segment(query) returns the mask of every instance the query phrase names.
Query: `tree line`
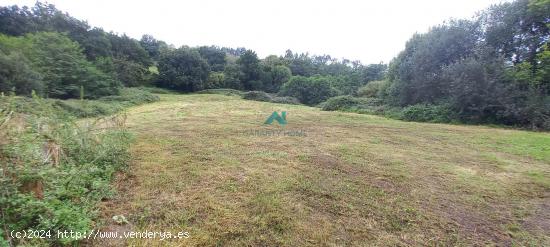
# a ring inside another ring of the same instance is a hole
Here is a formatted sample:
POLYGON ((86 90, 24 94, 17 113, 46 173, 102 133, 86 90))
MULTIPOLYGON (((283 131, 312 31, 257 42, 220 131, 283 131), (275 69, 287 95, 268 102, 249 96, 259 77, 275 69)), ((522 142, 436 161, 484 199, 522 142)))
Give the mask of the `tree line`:
POLYGON ((369 81, 383 78, 386 68, 385 64, 362 65, 357 61, 352 62, 346 59, 338 60, 327 55, 317 56, 294 53, 290 50, 283 56, 271 55, 261 60, 254 51, 243 48, 231 48, 212 46, 192 47, 184 46, 177 48, 146 34, 139 40, 90 26, 86 23, 56 9, 54 5, 37 2, 33 7, 6 6, 0 8, 0 56, 0 61, 5 69, 0 73, 0 92, 12 92, 22 95, 30 95, 32 91, 47 97, 62 98, 71 98, 78 97, 80 88, 85 88, 86 97, 92 98, 110 94, 117 94, 119 87, 152 85, 185 92, 190 92, 216 88, 229 88, 243 90, 258 90, 275 93, 294 76, 321 76, 329 78, 335 90, 341 93, 351 93, 369 81))
POLYGON ((175 47, 146 34, 139 40, 90 26, 85 22, 72 17, 49 4, 37 3, 32 8, 14 6, 0 7, 0 91, 28 96, 34 92, 45 97, 62 98, 75 98, 81 96, 95 98, 117 93, 121 87, 154 86, 185 92, 193 92, 207 89, 226 88, 248 91, 259 91, 297 98, 303 104, 316 105, 334 96, 347 95, 375 98, 387 107, 405 109, 414 117, 430 112, 447 121, 505 124, 550 129, 550 26, 550 0, 518 0, 492 6, 471 19, 453 20, 431 28, 428 32, 413 35, 402 52, 387 65, 382 63, 365 65, 346 59, 336 59, 328 55, 313 55, 288 51, 282 56, 271 55, 261 59, 254 51, 244 48, 232 48, 213 46, 191 47, 187 46, 175 47))
POLYGON ((497 123, 550 129, 550 0, 519 0, 512 2, 495 5, 479 13, 475 18, 467 20, 453 20, 430 29, 427 33, 414 35, 407 43, 405 48, 390 64, 386 82, 378 94, 382 98, 389 104, 403 107, 422 104, 447 108, 445 113, 449 118, 463 122, 482 123, 497 123))

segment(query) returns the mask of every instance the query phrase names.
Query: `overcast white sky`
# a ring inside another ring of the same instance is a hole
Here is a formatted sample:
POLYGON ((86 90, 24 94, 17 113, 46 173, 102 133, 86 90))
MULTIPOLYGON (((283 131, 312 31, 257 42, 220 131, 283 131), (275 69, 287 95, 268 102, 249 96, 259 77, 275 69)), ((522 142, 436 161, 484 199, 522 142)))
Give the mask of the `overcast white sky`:
MULTIPOLYGON (((244 47, 255 50, 261 58, 271 54, 282 55, 287 48, 297 52, 308 52, 314 54, 328 54, 337 58, 345 57, 352 60, 360 60, 366 64, 370 63, 387 62, 403 49, 406 41, 416 32, 426 32, 430 26, 436 25, 450 18, 467 18, 472 16, 478 11, 505 0, 335 0, 331 1, 319 0, 274 0, 270 1, 256 0, 198 0, 176 1, 163 0, 147 1, 125 0, 49 0, 59 8, 77 18, 87 20, 90 25, 101 27, 108 31, 123 33, 138 39, 144 34, 151 34, 155 37, 177 46, 184 45, 194 46, 201 45, 214 45, 232 47, 244 47)), ((0 5, 33 5, 35 0, 0 0, 0 5)))

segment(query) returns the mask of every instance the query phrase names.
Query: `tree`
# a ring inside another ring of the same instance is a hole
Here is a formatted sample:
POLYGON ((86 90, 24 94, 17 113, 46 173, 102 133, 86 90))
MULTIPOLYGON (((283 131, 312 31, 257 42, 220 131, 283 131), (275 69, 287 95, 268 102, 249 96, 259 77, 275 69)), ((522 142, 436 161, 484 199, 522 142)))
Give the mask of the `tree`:
POLYGON ((443 74, 442 79, 447 83, 450 97, 449 100, 456 112, 463 121, 480 123, 485 122, 494 122, 500 112, 504 111, 506 107, 504 103, 510 100, 509 88, 512 82, 506 76, 504 64, 501 60, 488 58, 482 59, 478 59, 470 57, 447 66, 443 70, 443 74))
POLYGON ((261 61, 261 68, 260 79, 262 82, 263 90, 267 92, 278 92, 281 86, 289 80, 292 75, 290 69, 285 65, 284 60, 272 55, 267 57, 261 61))
POLYGON ((294 75, 307 76, 311 76, 315 74, 315 70, 314 65, 311 59, 308 54, 294 54, 291 50, 287 50, 285 54, 284 58, 287 62, 288 66, 291 70, 291 73, 294 75))
POLYGON ((534 128, 548 128, 550 124, 550 88, 548 74, 550 67, 546 45, 550 39, 549 25, 550 21, 550 0, 518 0, 493 6, 483 12, 475 20, 456 20, 433 28, 425 34, 416 34, 407 42, 406 47, 390 64, 387 76, 390 82, 389 86, 384 84, 377 94, 384 95, 386 102, 403 106, 420 104, 447 105, 453 109, 460 120, 468 122, 485 123, 500 123, 527 126, 534 128))
POLYGON ((78 41, 84 49, 84 54, 85 52, 87 58, 92 61, 97 59, 100 57, 113 57, 111 42, 110 42, 108 34, 100 28, 93 28, 87 32, 85 40, 78 41))
POLYGON ((211 72, 208 76, 208 78, 205 84, 205 89, 224 88, 225 86, 225 76, 223 72, 211 72))
POLYGON ((6 7, 0 7, 0 33, 16 36, 24 35, 26 33, 35 31, 37 27, 33 19, 33 14, 28 7, 19 8, 18 6, 8 6, 6 7))
POLYGON ((536 84, 534 86, 540 90, 542 94, 550 95, 550 43, 547 43, 542 51, 538 54, 536 58, 535 73, 535 80, 536 84))
POLYGON ((126 35, 119 36, 113 33, 108 34, 111 43, 113 56, 115 58, 128 60, 136 62, 142 65, 147 68, 153 64, 151 58, 148 53, 140 44, 137 40, 131 38, 126 35))
POLYGON ((239 65, 241 72, 241 76, 240 80, 243 84, 245 90, 261 90, 262 88, 260 77, 261 70, 259 60, 255 52, 251 50, 247 50, 238 58, 237 63, 239 65))
POLYGON ((378 81, 384 79, 386 71, 388 67, 386 64, 380 63, 378 64, 370 64, 366 66, 360 66, 362 79, 363 83, 366 83, 370 81, 378 81))
POLYGON ((150 80, 151 82, 152 75, 148 69, 141 64, 131 60, 121 59, 116 58, 112 60, 112 64, 116 72, 116 78, 126 86, 129 87, 143 86, 149 84, 150 80))
POLYGON ((27 59, 32 70, 40 74, 43 84, 40 88, 32 88, 38 92, 42 87, 46 96, 58 98, 78 98, 80 94, 80 87, 83 86, 87 93, 87 98, 93 98, 113 94, 117 94, 120 83, 98 69, 91 62, 87 61, 78 43, 72 41, 65 35, 57 33, 42 33, 28 34, 24 37, 0 37, 0 50, 6 51, 10 51, 10 56, 12 52, 21 53, 27 59))
POLYGON ((291 77, 292 76, 291 71, 289 68, 283 65, 276 65, 276 66, 272 68, 270 72, 271 74, 271 82, 269 90, 273 92, 278 92, 281 86, 288 81, 291 77))
POLYGON ((0 50, 0 92, 12 92, 12 91, 18 95, 23 95, 30 96, 33 89, 40 96, 44 90, 44 84, 43 86, 41 75, 32 69, 27 59, 19 52, 12 52, 9 56, 0 50))
POLYGON ((407 42, 405 50, 402 52, 392 61, 388 74, 389 79, 395 84, 395 93, 400 105, 408 105, 422 103, 434 103, 441 99, 446 97, 445 85, 442 85, 441 70, 444 66, 448 65, 472 55, 479 39, 478 23, 464 20, 452 21, 446 25, 442 25, 432 28, 427 34, 416 34, 407 42))
POLYGON ((156 39, 151 35, 145 34, 145 36, 144 34, 139 42, 142 47, 147 51, 149 55, 152 59, 157 60, 160 58, 161 52, 164 49, 166 49, 167 45, 164 41, 160 41, 156 39))
POLYGON ((56 33, 36 33, 38 34, 27 35, 32 44, 33 50, 30 56, 36 68, 42 75, 47 86, 47 95, 51 97, 62 98, 79 98, 80 85, 84 87, 87 93, 87 97, 91 98, 114 94, 118 94, 119 82, 98 70, 93 64, 86 60, 78 43, 72 41, 66 36, 56 33))
POLYGON ((229 88, 240 90, 242 90, 243 86, 240 80, 243 77, 240 68, 238 64, 237 64, 233 61, 228 61, 228 62, 225 67, 223 74, 224 74, 224 87, 229 88))
POLYGON ((186 47, 182 47, 180 48, 166 53, 161 56, 158 67, 159 71, 159 78, 157 84, 162 87, 188 92, 203 90, 210 71, 208 64, 200 55, 197 51, 186 47))
POLYGON ((206 59, 212 71, 220 72, 224 70, 226 62, 226 53, 219 48, 214 46, 202 46, 198 48, 198 51, 203 58, 206 59))
POLYGON ((550 21, 550 2, 546 0, 517 0, 517 1, 495 5, 486 10, 480 17, 481 22, 485 28, 485 39, 488 45, 495 48, 493 49, 509 60, 517 64, 526 61, 534 64, 536 55, 544 45, 550 38, 550 27, 548 26, 550 21))
POLYGON ((238 57, 245 53, 247 50, 246 48, 242 47, 235 48, 221 47, 223 48, 219 48, 227 54, 231 55, 232 56, 238 57))

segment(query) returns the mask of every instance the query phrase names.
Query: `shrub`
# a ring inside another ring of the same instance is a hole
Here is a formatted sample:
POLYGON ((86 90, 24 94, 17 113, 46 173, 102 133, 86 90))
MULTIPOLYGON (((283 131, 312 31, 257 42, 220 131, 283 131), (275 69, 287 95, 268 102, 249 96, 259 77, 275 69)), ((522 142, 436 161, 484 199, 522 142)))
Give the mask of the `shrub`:
POLYGON ((456 119, 456 115, 453 110, 449 104, 441 104, 437 105, 423 104, 419 104, 406 107, 401 110, 399 118, 403 120, 409 121, 430 122, 447 123, 452 121, 456 119))
POLYGON ((109 96, 103 97, 98 100, 108 102, 118 102, 123 104, 127 106, 130 106, 142 104, 155 102, 160 100, 159 96, 154 95, 149 92, 136 88, 124 88, 121 92, 121 94, 116 96, 109 96))
POLYGON ((74 116, 79 117, 92 117, 104 115, 110 115, 123 110, 122 106, 118 104, 108 103, 100 101, 90 100, 55 100, 54 106, 74 116))
POLYGON ((277 96, 261 91, 248 91, 250 92, 243 93, 242 96, 243 99, 267 102, 286 104, 300 104, 300 101, 296 98, 287 96, 285 97, 281 97, 277 96))
POLYGON ((315 105, 331 97, 336 95, 336 91, 330 86, 330 83, 327 78, 318 76, 312 77, 294 76, 286 83, 282 87, 280 93, 283 96, 290 96, 299 99, 301 103, 308 105, 315 105))
POLYGON ((337 91, 339 95, 343 94, 348 95, 354 94, 360 86, 361 80, 355 76, 345 75, 339 75, 337 76, 324 76, 330 83, 333 88, 337 91))
POLYGON ((275 103, 288 104, 293 104, 297 105, 301 104, 300 101, 296 98, 287 96, 285 97, 279 97, 275 96, 277 97, 272 97, 272 98, 271 102, 275 103))
POLYGON ((207 80, 205 84, 205 88, 209 89, 222 88, 224 87, 225 76, 223 72, 211 72, 208 76, 207 80))
POLYGON ((380 94, 382 89, 385 88, 385 84, 389 83, 386 81, 372 81, 370 82, 369 82, 365 85, 359 88, 356 93, 358 97, 379 97, 380 94))
POLYGON ((318 105, 324 110, 327 111, 347 111, 360 113, 377 114, 384 114, 386 110, 387 106, 384 105, 380 99, 374 98, 358 98, 347 95, 345 96, 339 96, 331 98, 324 102, 318 105))
POLYGON ((262 91, 251 91, 244 93, 242 97, 243 99, 259 101, 270 102, 272 101, 272 98, 269 94, 262 91))
POLYGON ((361 103, 358 99, 348 95, 344 95, 346 96, 339 96, 331 98, 324 102, 322 106, 322 110, 327 111, 348 110, 352 108, 352 107, 356 107, 361 103))
POLYGON ((0 97, 0 113, 9 109, 17 109, 17 113, 21 113, 39 115, 43 112, 47 110, 51 110, 52 103, 57 100, 48 99, 36 100, 34 98, 26 97, 14 96, 6 97, 8 96, 0 97))
POLYGON ((229 96, 233 96, 233 95, 237 96, 241 96, 245 93, 243 92, 238 90, 232 89, 206 89, 208 90, 203 90, 196 93, 203 94, 220 94, 229 96))
POLYGON ((57 107, 77 117, 92 117, 106 115, 110 115, 122 111, 124 108, 136 105, 155 102, 161 99, 158 96, 154 95, 149 92, 135 88, 125 88, 121 91, 121 95, 103 97, 97 100, 56 100, 54 104, 57 107))
POLYGON ((177 92, 162 88, 154 87, 138 87, 138 89, 144 91, 154 94, 176 94, 177 92))
MULTIPOLYGON (((3 165, 0 174, 0 208, 2 215, 0 222, 6 229, 17 231, 32 229, 49 231, 68 230, 81 232, 91 230, 97 210, 97 203, 103 199, 112 195, 110 182, 115 172, 125 166, 129 157, 128 150, 130 135, 124 128, 122 118, 113 117, 103 123, 119 123, 110 125, 116 127, 99 130, 95 125, 80 125, 75 123, 74 118, 54 109, 49 102, 36 98, 18 102, 19 104, 30 103, 36 109, 31 113, 21 113, 14 103, 17 99, 13 97, 2 97, 0 101, 0 124, 0 159, 3 165)), ((57 246, 68 245, 77 241, 76 239, 61 239, 53 238, 48 240, 40 239, 25 240, 22 244, 19 239, 12 239, 14 245, 23 244, 31 246, 42 246, 48 244, 57 246)))

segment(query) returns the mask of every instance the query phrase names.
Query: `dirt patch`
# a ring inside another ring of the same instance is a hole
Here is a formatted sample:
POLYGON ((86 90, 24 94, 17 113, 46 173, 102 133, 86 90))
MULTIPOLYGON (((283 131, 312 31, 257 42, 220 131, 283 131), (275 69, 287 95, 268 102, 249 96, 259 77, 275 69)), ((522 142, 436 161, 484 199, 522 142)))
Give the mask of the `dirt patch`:
POLYGON ((352 173, 357 173, 352 167, 347 165, 343 162, 342 162, 336 157, 332 155, 328 154, 319 153, 312 156, 311 157, 311 162, 315 165, 321 168, 330 169, 349 174, 352 173))
POLYGON ((535 209, 532 214, 523 221, 523 225, 525 229, 532 232, 536 232, 541 233, 546 236, 550 236, 550 193, 548 193, 544 195, 544 197, 536 200, 535 205, 535 209))
POLYGON ((453 199, 452 194, 446 197, 440 196, 421 202, 425 212, 430 212, 429 214, 440 219, 443 227, 449 230, 450 227, 453 231, 458 234, 459 239, 466 240, 476 246, 497 244, 499 246, 510 246, 512 242, 512 238, 505 230, 504 226, 509 223, 506 216, 507 209, 503 207, 495 207, 490 210, 492 212, 499 212, 497 217, 493 216, 491 217, 479 208, 475 208, 453 199))
POLYGON ((377 175, 371 172, 365 171, 359 168, 353 166, 341 160, 337 157, 329 154, 318 153, 311 157, 311 162, 321 168, 330 170, 334 170, 344 174, 359 177, 364 181, 368 182, 368 184, 374 187, 382 190, 386 192, 397 192, 401 193, 405 192, 405 188, 402 188, 388 178, 377 175))

